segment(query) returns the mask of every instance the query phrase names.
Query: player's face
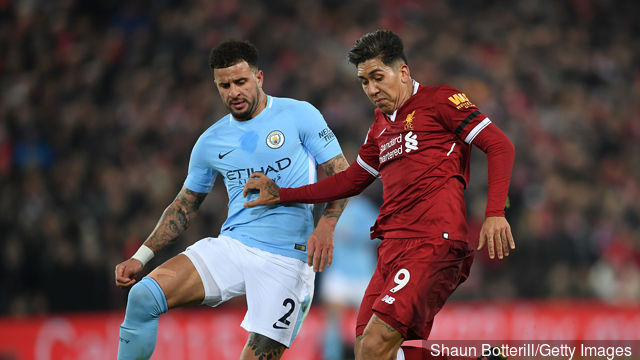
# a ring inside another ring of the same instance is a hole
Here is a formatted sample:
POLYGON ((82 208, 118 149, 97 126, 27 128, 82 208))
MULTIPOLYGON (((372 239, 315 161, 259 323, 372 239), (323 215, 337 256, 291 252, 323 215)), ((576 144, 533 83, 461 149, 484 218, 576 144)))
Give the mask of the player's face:
POLYGON ((385 65, 379 57, 360 63, 357 67, 357 75, 361 82, 363 89, 373 104, 382 110, 385 114, 392 114, 395 110, 401 106, 411 93, 407 93, 408 84, 411 80, 408 66, 403 63, 394 64, 391 66, 385 65))
POLYGON ((263 110, 265 105, 263 101, 264 93, 262 92, 263 74, 261 70, 252 69, 247 62, 243 61, 226 68, 217 68, 213 70, 215 82, 223 102, 236 120, 244 121, 253 118, 263 110))

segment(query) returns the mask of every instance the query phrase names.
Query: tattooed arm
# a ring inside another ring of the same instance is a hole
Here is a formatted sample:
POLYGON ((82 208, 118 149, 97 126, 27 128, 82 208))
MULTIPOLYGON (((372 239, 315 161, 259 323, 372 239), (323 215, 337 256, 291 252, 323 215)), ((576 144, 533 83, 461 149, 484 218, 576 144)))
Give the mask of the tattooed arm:
MULTIPOLYGON (((328 177, 345 170, 350 166, 347 161, 343 154, 340 154, 326 162, 320 165, 320 166, 328 177)), ((348 199, 339 199, 328 203, 323 213, 323 217, 334 218, 336 222, 340 216, 346 206, 348 199)))
MULTIPOLYGON (((323 272, 325 265, 330 267, 333 256, 333 239, 335 226, 349 199, 344 198, 332 201, 327 204, 322 216, 319 220, 317 225, 307 241, 307 247, 308 265, 313 266, 314 272, 323 272)), ((324 163, 320 164, 320 166, 328 177, 347 169, 349 165, 343 154, 340 154, 324 163)))
POLYGON ((136 281, 135 279, 140 273, 146 262, 151 259, 154 255, 175 241, 178 236, 187 229, 191 222, 195 217, 200 206, 207 194, 194 192, 184 187, 183 187, 171 204, 166 208, 157 224, 155 228, 135 255, 131 258, 117 265, 115 271, 115 275, 116 285, 124 288, 132 286, 136 281))
POLYGON ((143 244, 148 247, 156 254, 174 241, 183 232, 187 229, 191 222, 195 217, 200 206, 207 194, 195 192, 190 190, 185 187, 183 187, 174 200, 165 210, 155 228, 143 244))

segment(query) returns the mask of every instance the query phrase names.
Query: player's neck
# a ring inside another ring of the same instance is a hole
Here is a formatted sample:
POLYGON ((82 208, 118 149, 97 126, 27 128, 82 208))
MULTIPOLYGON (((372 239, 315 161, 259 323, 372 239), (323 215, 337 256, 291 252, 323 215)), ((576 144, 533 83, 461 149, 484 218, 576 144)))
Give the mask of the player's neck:
POLYGON ((414 80, 412 80, 406 84, 401 88, 401 92, 399 97, 398 100, 397 106, 389 113, 387 113, 387 115, 391 115, 401 107, 402 107, 407 100, 413 95, 414 89, 414 80))
POLYGON ((261 90, 258 94, 259 99, 258 104, 258 106, 251 116, 251 120, 257 116, 266 108, 268 96, 262 91, 261 90))

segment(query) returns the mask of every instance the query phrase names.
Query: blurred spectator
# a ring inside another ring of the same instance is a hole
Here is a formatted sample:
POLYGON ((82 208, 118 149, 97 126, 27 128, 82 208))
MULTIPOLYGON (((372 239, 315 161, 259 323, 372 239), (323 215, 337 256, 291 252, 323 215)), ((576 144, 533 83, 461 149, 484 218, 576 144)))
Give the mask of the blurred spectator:
MULTIPOLYGON (((215 94, 207 61, 210 48, 226 37, 249 39, 264 51, 265 90, 272 95, 292 94, 319 107, 342 142, 362 143, 372 111, 345 56, 356 37, 380 27, 390 28, 405 39, 408 57, 421 60, 411 65, 413 77, 425 84, 448 83, 462 90, 505 131, 516 146, 516 163, 510 192, 511 208, 507 213, 519 248, 500 267, 478 255, 473 276, 455 296, 462 298, 523 297, 595 297, 614 302, 640 299, 640 136, 640 50, 639 2, 559 0, 554 2, 485 0, 470 2, 437 0, 283 1, 234 0, 144 1, 8 1, 0 1, 0 287, 0 308, 3 313, 21 314, 114 308, 123 308, 125 295, 112 285, 113 267, 137 247, 184 180, 189 152, 198 135, 225 111, 215 94), (93 292, 79 297, 77 289, 93 292)), ((225 194, 214 191, 202 208, 199 221, 175 244, 176 250, 212 233, 225 218, 225 194)), ((481 156, 473 161, 472 181, 467 192, 471 221, 482 219, 487 168, 481 156)))

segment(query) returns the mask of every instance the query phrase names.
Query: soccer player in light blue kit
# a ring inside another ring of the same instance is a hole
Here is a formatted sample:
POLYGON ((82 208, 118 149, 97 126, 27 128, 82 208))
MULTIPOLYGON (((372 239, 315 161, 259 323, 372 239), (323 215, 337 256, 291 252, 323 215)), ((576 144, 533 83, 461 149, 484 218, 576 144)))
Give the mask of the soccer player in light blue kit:
POLYGON ((134 256, 116 266, 116 286, 130 288, 125 318, 120 328, 118 359, 149 359, 155 347, 159 315, 174 307, 199 303, 215 306, 236 296, 246 294, 248 310, 241 325, 251 333, 239 359, 280 359, 285 349, 290 346, 309 310, 313 291, 315 273, 331 263, 333 248, 333 229, 347 201, 329 202, 314 231, 312 209, 309 205, 297 204, 244 208, 243 186, 251 173, 259 171, 274 179, 283 187, 296 187, 316 182, 316 163, 330 176, 349 167, 339 145, 318 110, 306 102, 266 95, 262 89, 263 73, 257 67, 257 50, 251 43, 231 40, 222 43, 212 50, 210 60, 216 86, 230 114, 222 118, 201 135, 192 151, 187 177, 181 190, 164 212, 154 230, 134 256), (155 269, 137 284, 135 279, 149 260, 174 240, 189 226, 218 175, 223 178, 229 196, 228 216, 217 238, 202 239, 155 269))

